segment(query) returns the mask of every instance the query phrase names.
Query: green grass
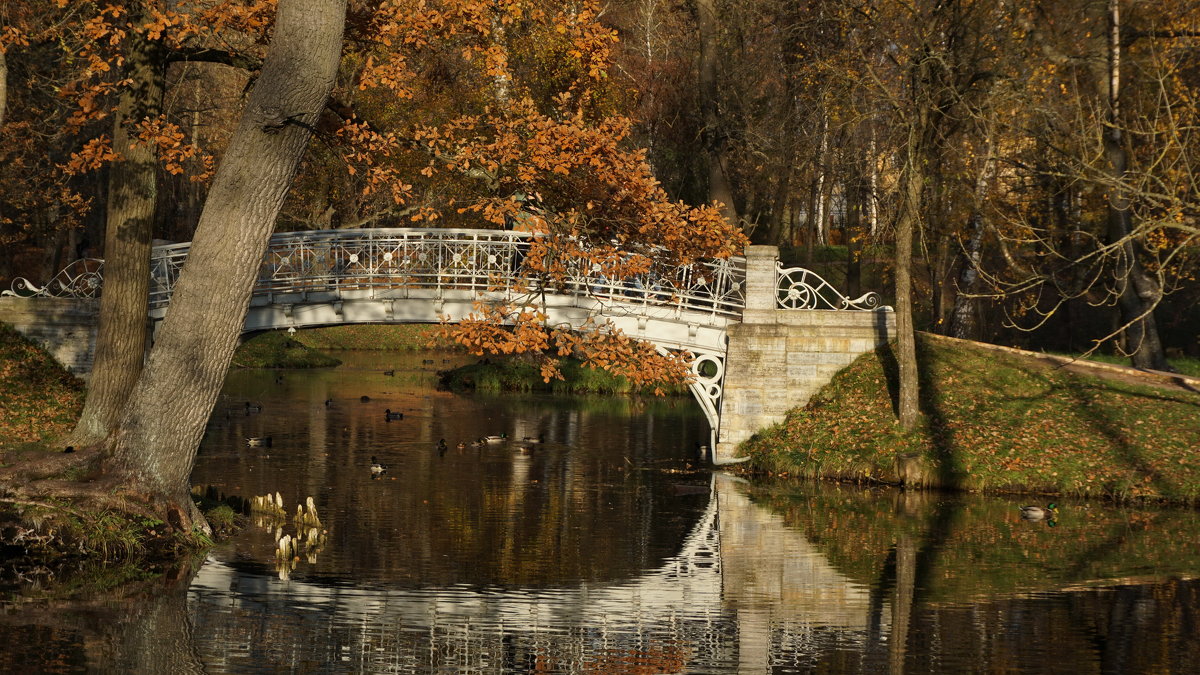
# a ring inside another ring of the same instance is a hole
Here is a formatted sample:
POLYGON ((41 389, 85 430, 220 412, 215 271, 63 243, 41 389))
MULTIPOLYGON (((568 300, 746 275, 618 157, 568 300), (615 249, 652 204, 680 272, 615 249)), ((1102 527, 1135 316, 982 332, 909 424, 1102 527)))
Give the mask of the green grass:
POLYGON ((232 366, 239 368, 310 368, 331 367, 339 365, 341 361, 308 346, 290 337, 285 331, 272 331, 256 335, 239 346, 233 357, 232 366))
MULTIPOLYGON (((518 358, 492 357, 478 363, 460 367, 447 372, 442 377, 441 386, 453 391, 477 391, 493 393, 508 391, 531 392, 549 392, 561 394, 605 394, 609 395, 650 394, 655 389, 651 386, 636 390, 626 378, 606 371, 582 366, 576 359, 564 359, 558 364, 564 379, 544 382, 538 363, 518 358)), ((683 385, 668 385, 663 388, 668 395, 682 395, 688 391, 683 385)))
POLYGON ((439 326, 431 324, 358 324, 323 327, 296 331, 293 339, 309 347, 320 350, 356 350, 421 351, 429 349, 439 326))
POLYGON ((896 480, 895 457, 911 453, 930 472, 932 484, 950 488, 1200 501, 1200 395, 1125 384, 1067 372, 1021 356, 922 339, 918 340, 923 420, 921 428, 905 434, 896 424, 893 409, 895 370, 888 351, 864 355, 842 372, 805 407, 791 411, 785 421, 758 434, 742 448, 758 469, 794 475, 890 482, 896 480))
POLYGON ((68 373, 48 353, 25 338, 9 325, 0 323, 0 391, 4 392, 0 399, 0 449, 9 449, 26 443, 45 443, 72 430, 82 408, 84 393, 83 382, 68 373))

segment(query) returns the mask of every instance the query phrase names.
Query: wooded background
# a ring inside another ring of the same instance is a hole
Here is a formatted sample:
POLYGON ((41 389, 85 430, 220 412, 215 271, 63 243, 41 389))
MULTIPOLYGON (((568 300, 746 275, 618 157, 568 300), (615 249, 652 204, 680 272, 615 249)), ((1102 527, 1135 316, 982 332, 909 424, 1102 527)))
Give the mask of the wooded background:
MULTIPOLYGON (((338 78, 276 226, 278 230, 366 227, 516 227, 589 232, 597 238, 697 255, 743 242, 714 221, 721 216, 754 242, 780 245, 788 262, 812 267, 851 296, 874 289, 896 301, 893 284, 910 242, 915 328, 1034 348, 1131 352, 1135 365, 1166 367, 1170 353, 1200 355, 1196 157, 1200 84, 1200 8, 1183 1, 615 0, 608 2, 351 0, 338 78)), ((209 186, 261 67, 276 12, 272 0, 25 0, 0 6, 0 288, 19 275, 40 282, 79 257, 105 257, 105 232, 116 222, 147 222, 156 239, 191 241, 209 186)))

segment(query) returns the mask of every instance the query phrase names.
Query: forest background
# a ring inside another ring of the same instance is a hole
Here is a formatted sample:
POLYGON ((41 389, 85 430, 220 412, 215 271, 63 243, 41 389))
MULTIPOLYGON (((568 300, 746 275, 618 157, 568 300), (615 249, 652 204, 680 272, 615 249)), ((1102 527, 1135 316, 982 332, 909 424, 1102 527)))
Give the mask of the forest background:
MULTIPOLYGON (((757 243, 780 245, 791 260, 822 271, 853 298, 868 284, 893 298, 897 231, 913 231, 916 327, 940 333, 1036 348, 1135 352, 1138 365, 1166 368, 1166 349, 1200 356, 1200 285, 1195 284, 1196 222, 1197 10, 1188 3, 963 1, 933 2, 646 0, 487 3, 351 2, 338 80, 277 223, 276 230, 401 226, 502 227, 541 215, 600 208, 615 192, 580 171, 601 140, 631 163, 643 158, 668 198, 696 206, 719 201, 722 214, 757 243), (541 152, 562 162, 550 181, 515 168, 541 152)), ((30 2, 4 3, 0 71, 0 246, 0 287, 18 276, 44 281, 75 258, 104 256, 105 226, 114 209, 149 211, 155 239, 190 241, 217 162, 226 147, 258 69, 275 10, 271 1, 30 2), (148 204, 114 203, 122 164, 150 159, 154 168, 139 191, 148 204)))

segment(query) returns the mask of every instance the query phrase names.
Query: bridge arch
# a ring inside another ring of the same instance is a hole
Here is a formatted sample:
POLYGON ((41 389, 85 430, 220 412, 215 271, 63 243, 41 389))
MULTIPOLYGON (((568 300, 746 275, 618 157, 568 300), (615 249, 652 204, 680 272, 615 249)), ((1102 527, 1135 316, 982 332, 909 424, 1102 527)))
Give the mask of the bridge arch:
MULTIPOLYGON (((535 234, 511 231, 454 229, 381 228, 277 233, 271 239, 258 274, 243 332, 360 323, 421 323, 458 322, 479 311, 476 303, 526 301, 533 297, 551 325, 586 331, 593 320, 603 319, 625 334, 654 344, 661 353, 690 353, 693 378, 690 388, 713 430, 712 447, 719 424, 727 325, 738 320, 744 305, 745 264, 742 258, 703 262, 684 268, 657 267, 633 280, 616 280, 605 277, 597 266, 578 265, 564 281, 539 288, 512 289, 511 284, 535 234)), ((167 313, 174 286, 191 246, 188 242, 155 247, 151 264, 150 318, 156 326, 167 313)))

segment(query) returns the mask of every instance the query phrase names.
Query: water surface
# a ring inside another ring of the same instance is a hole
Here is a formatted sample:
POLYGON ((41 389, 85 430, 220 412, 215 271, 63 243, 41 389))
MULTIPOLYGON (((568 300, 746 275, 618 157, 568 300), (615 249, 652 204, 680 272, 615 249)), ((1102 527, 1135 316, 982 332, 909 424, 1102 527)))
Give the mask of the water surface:
POLYGON ((0 617, 0 670, 148 672, 623 673, 953 672, 1195 672, 1200 659, 1200 528, 1195 510, 1064 502, 1055 522, 1020 520, 1017 498, 922 493, 807 483, 753 482, 698 466, 693 448, 709 431, 694 402, 511 395, 454 395, 431 388, 432 374, 464 356, 348 354, 345 367, 313 372, 244 371, 231 374, 198 456, 193 482, 244 496, 279 492, 290 509, 311 496, 321 513, 323 537, 291 560, 276 559, 277 537, 307 533, 288 521, 261 518, 198 565, 63 603, 10 603, 0 617), (507 442, 473 446, 480 436, 501 434, 507 442), (247 447, 245 438, 267 436, 271 447, 247 447), (372 456, 388 470, 372 476, 372 456), (522 449, 522 437, 544 440, 522 449), (385 408, 404 415, 389 422, 385 408))

